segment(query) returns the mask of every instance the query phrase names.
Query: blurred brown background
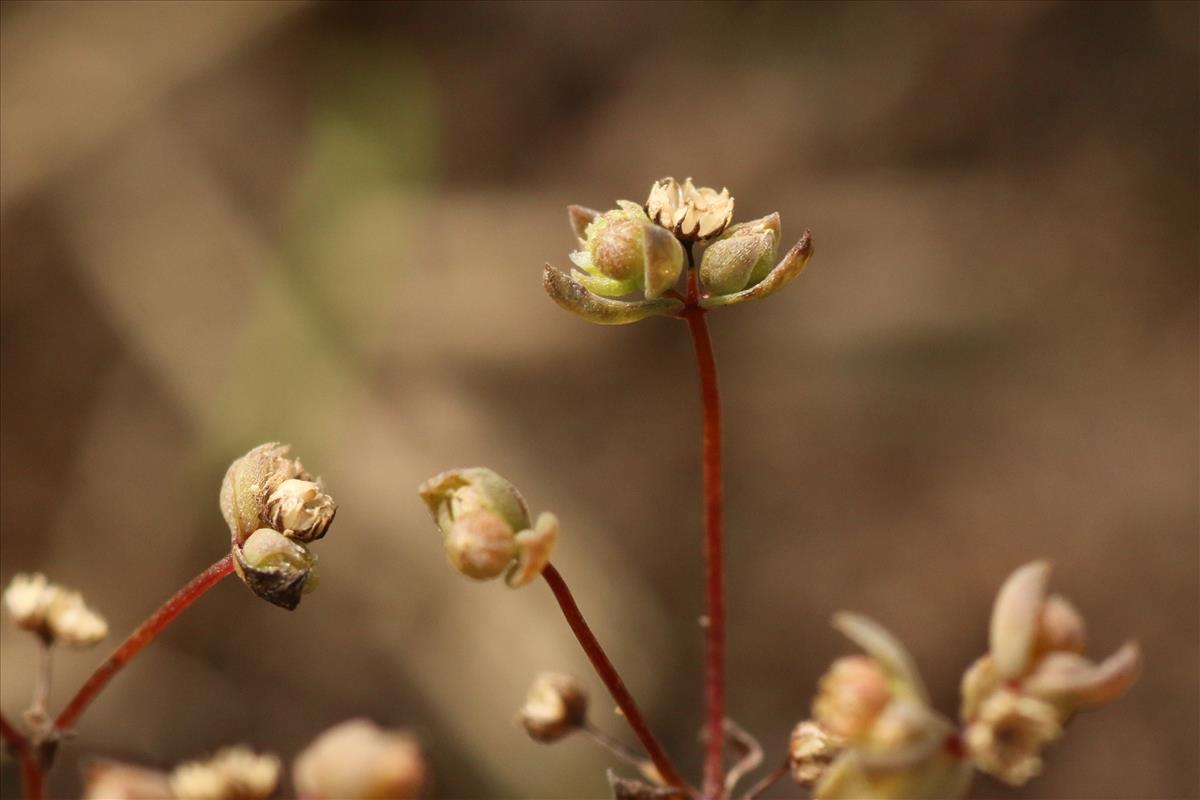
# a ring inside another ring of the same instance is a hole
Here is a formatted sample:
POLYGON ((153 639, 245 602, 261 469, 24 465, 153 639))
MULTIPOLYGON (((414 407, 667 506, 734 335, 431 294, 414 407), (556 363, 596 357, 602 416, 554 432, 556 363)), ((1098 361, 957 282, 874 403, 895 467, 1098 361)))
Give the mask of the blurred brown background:
MULTIPOLYGON (((439 469, 482 462, 502 472, 565 525, 556 561, 672 752, 698 773, 701 688, 698 430, 694 369, 684 327, 662 319, 610 330, 581 323, 547 301, 538 285, 543 262, 565 266, 572 243, 563 206, 643 199, 652 181, 667 174, 731 188, 741 219, 780 210, 787 243, 811 227, 818 251, 807 273, 782 295, 712 317, 727 418, 731 713, 778 758, 826 663, 850 648, 827 625, 842 607, 874 615, 908 643, 944 710, 954 713, 960 672, 984 648, 991 596, 1010 569, 1038 555, 1055 559, 1055 585, 1085 612, 1097 656, 1137 636, 1148 667, 1129 698, 1074 723, 1041 778, 1016 793, 980 777, 973 797, 1180 798, 1197 796, 1198 655, 1197 386, 1198 8, 1197 4, 873 5, 110 3, 6 3, 0 9, 2 288, 2 579, 32 569, 84 590, 120 636, 228 546, 215 498, 226 463, 261 440, 290 441, 342 503, 332 534, 319 545, 323 585, 292 615, 256 600, 233 579, 209 594, 110 686, 64 751, 51 785, 57 798, 77 793, 80 759, 100 754, 163 766, 239 741, 290 756, 327 725, 357 714, 416 729, 431 749, 439 798, 604 798, 606 759, 581 740, 540 748, 513 727, 512 715, 537 668, 567 669, 587 678, 602 725, 625 736, 545 589, 469 583, 450 570, 413 487, 439 469)), ((0 700, 14 716, 28 703, 33 647, 5 621, 0 700)), ((62 703, 104 652, 62 654, 54 697, 62 703)), ((4 796, 16 796, 16 772, 5 760, 4 796)), ((801 796, 783 783, 769 797, 801 796)))

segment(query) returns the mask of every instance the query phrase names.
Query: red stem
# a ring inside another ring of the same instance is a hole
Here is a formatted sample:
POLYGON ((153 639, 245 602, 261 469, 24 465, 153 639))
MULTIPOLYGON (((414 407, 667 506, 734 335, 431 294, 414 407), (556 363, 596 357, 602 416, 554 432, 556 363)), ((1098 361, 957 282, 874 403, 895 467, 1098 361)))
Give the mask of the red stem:
POLYGON ((70 729, 111 678, 169 625, 183 611, 217 583, 233 571, 232 555, 226 555, 201 573, 182 588, 136 629, 90 677, 55 720, 54 730, 63 731, 70 729))
MULTIPOLYGON (((699 304, 699 291, 696 269, 689 269, 687 305, 682 314, 688 325, 696 355, 703 409, 703 461, 705 585, 706 609, 706 754, 704 765, 703 796, 711 800, 720 800, 724 795, 725 641, 722 511, 723 507, 720 405, 715 361, 704 309, 699 304)), ((688 247, 689 267, 693 264, 692 251, 688 247)))
POLYGON ((686 790, 686 785, 659 742, 648 726, 635 701, 618 673, 589 627, 562 576, 552 564, 548 564, 541 574, 553 592, 565 618, 586 654, 665 782, 672 786, 686 790))
POLYGON ((42 800, 44 796, 44 773, 37 753, 30 740, 6 719, 0 714, 0 734, 12 753, 16 756, 20 764, 25 800, 42 800))

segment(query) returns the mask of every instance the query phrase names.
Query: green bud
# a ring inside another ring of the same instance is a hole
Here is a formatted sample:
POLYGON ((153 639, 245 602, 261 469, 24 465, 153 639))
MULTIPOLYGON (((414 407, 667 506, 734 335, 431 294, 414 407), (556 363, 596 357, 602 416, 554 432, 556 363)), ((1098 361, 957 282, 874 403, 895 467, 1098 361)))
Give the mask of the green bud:
POLYGON ((733 226, 705 250, 702 258, 699 276, 702 287, 707 293, 721 295, 737 292, 764 279, 776 257, 780 230, 779 217, 777 213, 758 220, 733 226))
MULTIPOLYGON (((802 272, 813 254, 813 244, 811 234, 806 231, 800 241, 789 250, 782 259, 761 278, 756 281, 755 274, 763 268, 757 260, 750 268, 746 288, 727 294, 713 294, 701 298, 700 305, 706 309, 710 309, 747 302, 765 297, 783 288, 802 272)), ((713 267, 713 280, 719 281, 726 276, 726 272, 713 267)))
POLYGON ((531 528, 529 511, 524 500, 513 485, 490 469, 479 467, 446 471, 425 481, 418 490, 443 536, 448 560, 456 570, 469 577, 479 580, 492 579, 506 573, 506 583, 514 588, 524 585, 538 576, 548 563, 558 531, 558 522, 553 514, 543 512, 531 528))
MULTIPOLYGON (((654 299, 674 285, 682 271, 684 256, 682 247, 670 232, 652 223, 641 207, 628 201, 618 201, 619 208, 592 217, 584 230, 582 249, 571 254, 571 259, 579 269, 572 277, 595 294, 607 297, 618 297, 641 291, 647 299, 654 299)), ((592 211, 578 207, 569 207, 572 224, 578 236, 580 222, 592 211)))

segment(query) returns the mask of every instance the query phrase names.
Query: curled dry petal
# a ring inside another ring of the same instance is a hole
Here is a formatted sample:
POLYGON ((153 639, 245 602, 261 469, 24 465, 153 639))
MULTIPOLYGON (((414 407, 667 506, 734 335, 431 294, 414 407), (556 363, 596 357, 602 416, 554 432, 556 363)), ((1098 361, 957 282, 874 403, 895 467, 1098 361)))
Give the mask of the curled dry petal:
POLYGON ((683 303, 674 298, 666 297, 637 301, 622 301, 600 296, 590 291, 577 280, 555 269, 547 264, 543 274, 543 286, 548 296, 564 309, 596 324, 616 325, 633 323, 652 316, 677 316, 683 309, 683 303))
POLYGON ((989 634, 990 651, 997 673, 1002 680, 1016 678, 1025 672, 1029 665, 1037 635, 1039 619, 1041 615, 1051 568, 1048 561, 1040 560, 1021 566, 1009 577, 999 591, 993 608, 989 634))
POLYGON ((799 242, 790 249, 776 266, 759 282, 741 291, 724 295, 713 295, 700 299, 700 306, 709 309, 751 301, 768 296, 781 289, 799 275, 807 265, 813 253, 813 242, 811 234, 806 231, 799 242))
POLYGON ((908 695, 928 703, 928 694, 913 660, 902 644, 884 628, 867 617, 849 612, 842 612, 835 615, 833 621, 834 627, 858 645, 879 663, 892 681, 891 689, 899 695, 908 695))
POLYGON ((557 518, 552 512, 541 512, 533 529, 522 531, 515 535, 516 561, 506 578, 507 584, 513 588, 518 588, 527 584, 541 574, 550 561, 559 531, 559 523, 557 518))
POLYGON ((1050 653, 1041 660, 1032 674, 1022 682, 1022 689, 1028 694, 1054 704, 1067 714, 1104 704, 1124 694, 1136 679, 1140 669, 1140 648, 1133 642, 1126 644, 1103 662, 1096 664, 1078 654, 1067 652, 1050 653))

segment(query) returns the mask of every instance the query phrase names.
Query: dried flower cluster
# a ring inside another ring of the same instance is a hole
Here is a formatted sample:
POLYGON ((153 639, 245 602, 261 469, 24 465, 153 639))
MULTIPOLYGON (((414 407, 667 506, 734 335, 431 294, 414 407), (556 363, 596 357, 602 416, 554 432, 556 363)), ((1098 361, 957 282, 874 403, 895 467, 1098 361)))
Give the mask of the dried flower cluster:
POLYGON ((49 582, 44 575, 38 573, 33 575, 19 574, 14 576, 4 593, 5 607, 18 627, 36 634, 47 643, 60 643, 74 647, 89 647, 107 637, 108 625, 101 615, 86 605, 80 593, 49 582))
POLYGON ((302 594, 315 588, 317 583, 316 558, 306 545, 324 536, 336 513, 336 504, 324 490, 320 480, 306 471, 299 460, 288 457, 289 447, 275 443, 267 443, 254 448, 231 464, 223 481, 220 494, 220 506, 231 533, 231 550, 238 575, 258 596, 284 608, 293 609, 299 604, 302 594))

